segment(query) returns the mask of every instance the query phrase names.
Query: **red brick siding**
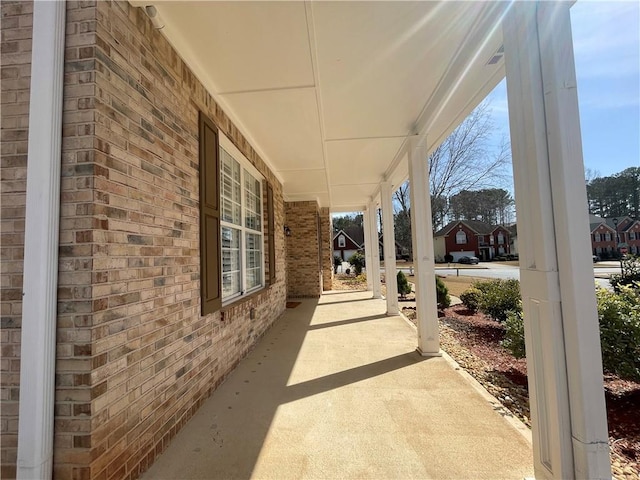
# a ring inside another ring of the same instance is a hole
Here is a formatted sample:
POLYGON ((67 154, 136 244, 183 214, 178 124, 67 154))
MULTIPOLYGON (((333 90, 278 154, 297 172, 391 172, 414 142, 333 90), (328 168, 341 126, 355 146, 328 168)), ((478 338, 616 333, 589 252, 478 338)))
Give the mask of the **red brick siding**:
POLYGON ((476 233, 465 225, 460 223, 451 230, 445 238, 446 253, 465 251, 472 251, 479 255, 478 240, 476 233), (467 244, 456 244, 456 234, 461 229, 467 234, 467 244))
MULTIPOLYGON (((282 186, 143 12, 126 2, 82 2, 67 2, 61 201, 58 341, 57 350, 54 460, 55 478, 93 479, 132 478, 139 476, 285 308, 286 288, 282 186), (267 289, 203 318, 199 311, 198 110, 204 110, 274 187, 277 281, 267 289), (255 320, 248 318, 254 308, 255 320)), ((31 4, 3 2, 2 99, 3 103, 2 358, 2 478, 14 477, 17 416, 20 298, 11 292, 20 292, 26 156, 30 25, 31 4), (20 39, 21 58, 11 54, 13 35, 20 39)))
POLYGON ((299 202, 286 202, 285 206, 286 216, 286 223, 291 231, 291 235, 286 238, 287 266, 287 297, 292 298, 318 298, 321 293, 321 278, 319 274, 319 251, 321 247, 318 242, 318 218, 319 210, 316 201, 301 201, 299 202))

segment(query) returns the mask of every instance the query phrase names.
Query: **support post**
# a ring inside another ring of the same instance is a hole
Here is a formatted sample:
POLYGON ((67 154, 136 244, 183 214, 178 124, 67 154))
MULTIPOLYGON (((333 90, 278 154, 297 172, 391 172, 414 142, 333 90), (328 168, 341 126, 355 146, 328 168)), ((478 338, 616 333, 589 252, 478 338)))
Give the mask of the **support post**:
POLYGON ((33 31, 29 118, 23 292, 23 306, 21 340, 20 393, 18 434, 17 479, 51 478, 53 462, 54 410, 56 342, 58 252, 60 197, 60 179, 65 23, 66 3, 38 1, 33 3, 33 31))
POLYGON ((368 234, 371 247, 371 277, 373 294, 373 298, 381 298, 380 262, 379 251, 378 231, 377 226, 377 207, 375 202, 371 202, 368 206, 367 210, 369 227, 368 234))
POLYGON ((439 330, 435 281, 435 268, 429 180, 428 160, 426 146, 423 142, 418 143, 418 137, 413 137, 410 144, 409 157, 409 174, 411 205, 411 224, 414 268, 416 281, 416 311, 418 326, 418 352, 423 356, 441 356, 439 345, 439 330))
POLYGON ((529 384, 533 429, 535 478, 611 478, 599 335, 591 258, 574 63, 568 2, 513 2, 503 24, 504 40, 520 254, 520 263, 529 384))
POLYGON ((373 288, 372 279, 372 275, 371 273, 373 269, 371 254, 372 249, 371 245, 370 237, 369 214, 366 209, 363 213, 364 244, 365 256, 365 268, 367 284, 367 290, 371 291, 373 288))
POLYGON ((392 186, 390 182, 386 181, 381 183, 381 201, 383 224, 383 246, 385 266, 387 313, 389 315, 395 315, 399 314, 396 268, 395 243, 394 224, 392 201, 392 186))

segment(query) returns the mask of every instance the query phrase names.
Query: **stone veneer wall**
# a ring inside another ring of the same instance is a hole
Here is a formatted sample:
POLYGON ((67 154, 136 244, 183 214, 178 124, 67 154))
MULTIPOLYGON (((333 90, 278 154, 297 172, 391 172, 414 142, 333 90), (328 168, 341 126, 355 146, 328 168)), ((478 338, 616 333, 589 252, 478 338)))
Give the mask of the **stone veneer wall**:
POLYGON ((287 297, 292 298, 318 298, 322 291, 320 268, 320 248, 318 231, 319 223, 319 208, 317 202, 313 201, 285 202, 285 224, 291 229, 291 235, 286 237, 287 269, 287 297))
POLYGON ((333 277, 333 228, 331 212, 329 208, 325 207, 320 209, 320 213, 322 250, 322 290, 327 291, 332 289, 333 277))
POLYGON ((3 1, 1 7, 1 100, 1 124, 0 231, 0 272, 1 302, 0 335, 2 359, 0 363, 1 384, 0 389, 0 479, 15 477, 17 442, 20 357, 21 316, 22 304, 22 284, 27 154, 30 82, 31 72, 32 2, 3 1))
MULTIPOLYGON (((68 2, 67 7, 61 206, 54 460, 55 478, 92 479, 136 478, 147 467, 285 308, 284 204, 281 185, 158 30, 154 29, 144 12, 126 2, 68 2), (277 281, 262 291, 215 314, 200 317, 199 289, 198 129, 198 110, 204 110, 274 187, 277 281), (253 307, 256 320, 248 319, 253 307)), ((2 397, 10 397, 3 411, 3 479, 15 475, 15 447, 17 423, 17 372, 3 381, 2 397)), ((20 303, 16 299, 3 306, 3 369, 18 372, 20 303), (5 347, 4 338, 15 340, 5 347)), ((18 25, 28 26, 29 3, 3 4, 3 103, 6 89, 22 90, 21 102, 28 104, 28 82, 4 85, 5 12, 16 12, 18 25)), ((12 171, 14 192, 24 192, 26 129, 25 125, 8 148, 18 149, 12 161, 22 170, 12 171)), ((14 238, 16 246, 5 253, 20 260, 23 223, 18 212, 24 206, 24 194, 6 194, 17 202, 14 238)), ((15 261, 5 281, 16 284, 9 297, 20 291, 21 262, 15 261)), ((14 121, 25 123, 19 107, 14 121)))

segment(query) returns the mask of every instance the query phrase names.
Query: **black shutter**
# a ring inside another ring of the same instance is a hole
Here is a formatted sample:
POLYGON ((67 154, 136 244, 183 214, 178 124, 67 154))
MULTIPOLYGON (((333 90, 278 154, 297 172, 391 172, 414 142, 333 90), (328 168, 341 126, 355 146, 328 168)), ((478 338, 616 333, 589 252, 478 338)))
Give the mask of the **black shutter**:
POLYGON ((220 173, 218 153, 218 136, 217 127, 201 111, 199 116, 200 194, 200 237, 201 259, 201 302, 202 316, 214 312, 221 308, 221 270, 220 221, 220 173))
POLYGON ((272 285, 275 283, 276 277, 275 232, 274 208, 273 193, 272 185, 267 184, 267 204, 268 226, 268 248, 269 276, 269 284, 272 285))

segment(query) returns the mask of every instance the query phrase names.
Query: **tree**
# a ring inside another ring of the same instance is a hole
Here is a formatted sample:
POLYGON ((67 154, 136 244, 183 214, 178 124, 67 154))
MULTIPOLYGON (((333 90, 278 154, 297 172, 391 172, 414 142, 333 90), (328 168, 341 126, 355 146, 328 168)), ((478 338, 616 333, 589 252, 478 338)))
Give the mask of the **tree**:
POLYGON ((407 279, 403 272, 399 270, 397 273, 397 284, 398 294, 404 299, 407 295, 411 293, 412 289, 410 284, 409 284, 407 279))
POLYGON ((473 191, 464 190, 455 195, 450 198, 450 205, 451 217, 456 220, 479 220, 491 224, 504 224, 510 222, 512 209, 514 202, 509 192, 503 189, 485 189, 473 191))
MULTIPOLYGON (((510 147, 504 136, 497 147, 491 149, 490 138, 493 130, 488 103, 484 102, 473 111, 428 157, 433 229, 437 230, 445 224, 450 214, 451 207, 450 198, 465 190, 495 189, 507 192, 499 188, 512 181, 507 167, 510 161, 510 147)), ((394 192, 394 202, 396 213, 405 212, 410 226, 410 185, 406 182, 394 192)), ((501 224, 507 222, 509 207, 500 211, 501 224)), ((410 239, 410 233, 403 232, 399 234, 410 239)))
POLYGON ((493 128, 488 102, 482 102, 429 156, 429 168, 430 190, 432 201, 432 219, 435 230, 443 226, 450 207, 448 198, 464 190, 481 189, 500 186, 506 183, 508 177, 506 166, 510 160, 510 149, 505 137, 495 149, 491 149, 489 143, 493 128))
POLYGON ((333 216, 333 226, 335 231, 343 230, 350 226, 354 226, 363 227, 363 215, 359 214, 349 215, 351 214, 347 214, 340 216, 333 216))
POLYGON ((587 194, 590 213, 607 218, 629 216, 636 218, 640 217, 640 167, 630 167, 614 175, 605 177, 597 177, 590 180, 587 184, 587 194))

